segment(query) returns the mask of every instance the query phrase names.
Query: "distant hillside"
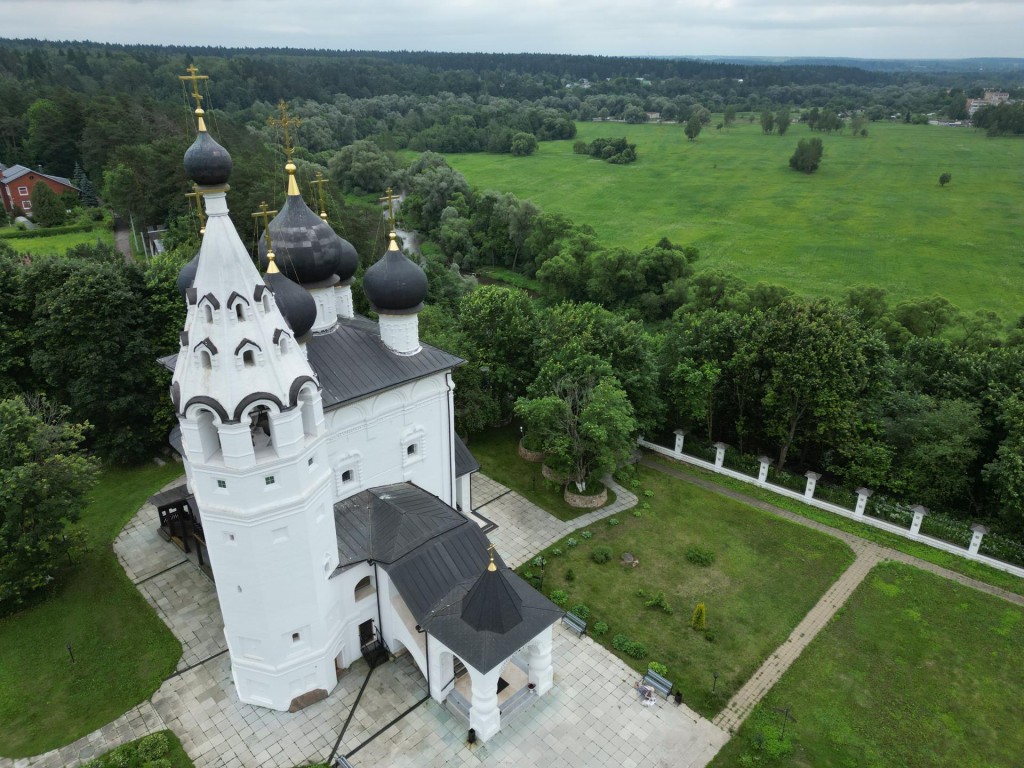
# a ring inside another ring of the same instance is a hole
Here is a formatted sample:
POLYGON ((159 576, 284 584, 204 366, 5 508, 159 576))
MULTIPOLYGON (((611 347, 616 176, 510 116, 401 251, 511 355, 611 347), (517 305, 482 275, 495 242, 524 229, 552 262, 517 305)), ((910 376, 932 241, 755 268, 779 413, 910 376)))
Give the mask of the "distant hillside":
POLYGON ((967 73, 976 74, 989 73, 1003 75, 1018 75, 1018 80, 1024 80, 1024 58, 917 59, 870 59, 827 57, 754 57, 732 56, 703 56, 702 60, 729 64, 753 66, 800 66, 819 67, 823 66, 846 67, 876 72, 913 73, 967 73))

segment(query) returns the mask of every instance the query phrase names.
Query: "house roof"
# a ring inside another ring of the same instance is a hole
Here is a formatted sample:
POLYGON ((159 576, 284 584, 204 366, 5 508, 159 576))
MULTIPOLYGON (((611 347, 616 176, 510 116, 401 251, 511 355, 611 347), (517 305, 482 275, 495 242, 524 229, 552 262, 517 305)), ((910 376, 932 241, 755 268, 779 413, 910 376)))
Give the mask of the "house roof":
POLYGON ((29 173, 34 173, 39 176, 47 178, 57 182, 72 189, 78 190, 71 181, 70 179, 49 174, 17 164, 12 166, 0 169, 0 183, 8 184, 29 173))
MULTIPOLYGON (((364 317, 342 319, 332 332, 312 336, 306 344, 309 363, 316 373, 322 389, 323 408, 327 410, 429 375, 454 368, 464 363, 463 359, 426 344, 417 355, 400 356, 389 350, 381 340, 378 324, 364 317)), ((177 354, 160 358, 158 362, 173 373, 177 354)))
POLYGON ((388 573, 416 621, 467 663, 481 670, 492 669, 561 617, 563 612, 510 571, 496 554, 494 571, 489 571, 488 540, 477 525, 434 496, 410 483, 372 488, 334 505, 340 565, 337 572, 360 560, 374 560, 388 573))
POLYGON ((470 451, 463 440, 457 434, 454 436, 455 452, 455 475, 457 478, 480 470, 481 466, 470 451))

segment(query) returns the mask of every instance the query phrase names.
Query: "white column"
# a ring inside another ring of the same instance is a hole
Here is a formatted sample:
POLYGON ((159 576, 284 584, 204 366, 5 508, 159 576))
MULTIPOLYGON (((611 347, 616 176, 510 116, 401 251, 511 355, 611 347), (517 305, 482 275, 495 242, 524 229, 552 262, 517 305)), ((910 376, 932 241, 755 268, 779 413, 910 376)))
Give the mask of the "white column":
POLYGON ((503 664, 499 664, 489 672, 483 673, 466 664, 472 683, 472 691, 470 715, 470 727, 474 729, 478 740, 486 741, 500 730, 500 711, 498 707, 497 686, 503 664))
POLYGON ((821 474, 809 470, 805 475, 807 482, 804 494, 805 498, 811 499, 814 497, 814 493, 817 481, 821 476, 821 474))
POLYGON ((758 484, 765 484, 767 481, 767 477, 770 465, 772 461, 770 457, 762 455, 759 458, 760 463, 759 472, 757 480, 758 484))
POLYGON ((726 450, 728 446, 722 442, 718 442, 713 445, 716 449, 715 464, 716 467, 722 467, 724 460, 726 450))
POLYGON ((990 531, 986 527, 980 524, 974 524, 971 526, 972 536, 968 549, 969 554, 976 555, 979 553, 980 545, 985 534, 986 534, 990 531))
POLYGON ((872 490, 863 487, 856 490, 857 498, 856 506, 854 511, 855 517, 863 517, 865 513, 866 507, 869 497, 873 494, 872 490))
POLYGON ((927 508, 921 505, 916 505, 911 508, 911 510, 914 514, 910 529, 910 534, 914 536, 918 535, 924 518, 929 512, 927 508))
POLYGON ((675 443, 674 452, 681 455, 683 452, 684 440, 686 432, 682 429, 678 429, 674 431, 675 436, 675 443))
POLYGON ((534 684, 534 692, 538 695, 543 695, 551 689, 553 684, 552 641, 552 627, 550 626, 532 640, 528 647, 528 675, 529 683, 534 684))
POLYGON ((255 462, 255 454, 248 419, 242 422, 221 424, 218 429, 225 466, 237 469, 242 469, 252 466, 255 462))

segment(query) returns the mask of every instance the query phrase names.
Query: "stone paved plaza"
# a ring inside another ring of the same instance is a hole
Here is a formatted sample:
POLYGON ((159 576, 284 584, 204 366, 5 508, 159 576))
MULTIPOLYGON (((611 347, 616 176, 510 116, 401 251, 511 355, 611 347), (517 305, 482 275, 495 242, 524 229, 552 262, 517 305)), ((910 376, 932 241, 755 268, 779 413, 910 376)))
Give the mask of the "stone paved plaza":
MULTIPOLYGON (((427 684, 407 653, 373 671, 353 713, 353 707, 369 670, 362 661, 345 671, 331 697, 292 715, 239 703, 235 694, 214 584, 173 545, 159 538, 156 509, 147 503, 124 529, 113 546, 127 574, 182 643, 183 655, 175 673, 145 702, 101 729, 61 749, 32 758, 0 761, 0 768, 54 768, 78 765, 117 745, 165 727, 175 731, 197 767, 292 768, 328 758, 348 717, 353 715, 338 749, 355 766, 445 766, 478 765, 545 767, 555 762, 567 766, 672 766, 702 768, 728 739, 726 733, 687 708, 660 700, 655 707, 643 707, 635 690, 636 672, 588 638, 580 637, 558 625, 554 634, 555 688, 513 717, 487 744, 466 745, 466 724, 427 696, 427 684)), ((499 526, 490 536, 509 565, 516 565, 565 534, 635 505, 635 496, 617 485, 614 504, 566 523, 559 521, 515 493, 477 473, 472 487, 479 512, 499 526)))

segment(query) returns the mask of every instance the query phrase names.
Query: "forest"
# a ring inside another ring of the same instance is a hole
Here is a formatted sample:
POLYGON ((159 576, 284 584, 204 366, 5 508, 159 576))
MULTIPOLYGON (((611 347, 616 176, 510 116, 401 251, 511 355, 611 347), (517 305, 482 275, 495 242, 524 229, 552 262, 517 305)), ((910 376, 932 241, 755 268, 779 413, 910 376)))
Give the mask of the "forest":
MULTIPOLYGON (((965 73, 893 73, 832 66, 788 66, 590 57, 167 48, 0 40, 0 163, 22 163, 89 182, 107 207, 139 224, 167 227, 165 254, 129 262, 107 246, 82 246, 57 256, 26 256, 15 239, 0 239, 0 398, 46 398, 83 429, 76 439, 107 462, 136 462, 163 448, 174 417, 167 394, 169 376, 152 361, 176 350, 184 312, 174 281, 200 244, 181 158, 193 135, 191 110, 179 78, 191 62, 211 78, 206 102, 211 131, 233 155, 231 213, 244 240, 256 240, 251 211, 283 196, 283 157, 269 121, 281 98, 302 122, 295 155, 300 177, 308 182, 318 170, 331 180, 332 193, 325 202, 332 225, 356 246, 365 269, 384 248, 378 197, 389 184, 404 193, 400 224, 420 234, 431 291, 421 321, 425 339, 467 359, 456 373, 457 429, 467 435, 518 418, 545 447, 561 449, 579 485, 624 459, 639 433, 657 439, 685 426, 697 447, 724 440, 748 457, 771 454, 777 470, 820 470, 837 486, 867 486, 900 503, 923 504, 962 522, 980 521, 1019 539, 1024 533, 1024 325, 981 312, 966 316, 940 296, 893 304, 882 287, 851 286, 843 300, 805 298, 772 284, 749 285, 722 272, 701 270, 699 249, 664 239, 632 248, 604 247, 591 229, 507 193, 475 189, 437 152, 527 152, 531 142, 573 138, 580 119, 703 119, 703 115, 804 109, 871 120, 935 113, 955 117, 967 96, 996 85, 1021 98, 1019 74, 982 82, 965 73), (567 417, 596 439, 569 452, 559 431, 567 417), (495 267, 525 289, 478 285, 472 271, 495 267)), ((1014 133, 1015 116, 983 115, 998 132, 1014 133)))

